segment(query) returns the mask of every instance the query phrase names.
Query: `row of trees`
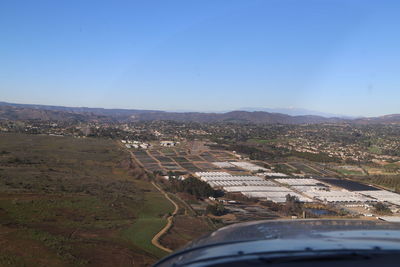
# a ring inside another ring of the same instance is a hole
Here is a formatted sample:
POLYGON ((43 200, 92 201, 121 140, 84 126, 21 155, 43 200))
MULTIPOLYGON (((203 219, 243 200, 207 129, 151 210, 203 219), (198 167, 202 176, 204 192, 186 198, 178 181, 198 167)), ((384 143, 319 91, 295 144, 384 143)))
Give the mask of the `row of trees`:
POLYGON ((312 161, 319 162, 323 162, 327 163, 330 162, 334 162, 338 163, 341 162, 341 159, 334 157, 332 157, 327 154, 321 152, 317 154, 316 154, 305 152, 292 151, 291 154, 291 155, 299 158, 303 158, 312 161))
POLYGON ((370 175, 367 177, 365 177, 363 181, 366 183, 370 183, 380 185, 391 189, 397 192, 400 192, 400 175, 370 175))
POLYGON ((260 160, 273 159, 278 158, 283 156, 284 155, 282 153, 283 149, 274 151, 267 151, 263 149, 260 149, 251 145, 243 144, 237 144, 229 146, 229 150, 235 151, 239 153, 249 155, 249 158, 253 160, 260 160))

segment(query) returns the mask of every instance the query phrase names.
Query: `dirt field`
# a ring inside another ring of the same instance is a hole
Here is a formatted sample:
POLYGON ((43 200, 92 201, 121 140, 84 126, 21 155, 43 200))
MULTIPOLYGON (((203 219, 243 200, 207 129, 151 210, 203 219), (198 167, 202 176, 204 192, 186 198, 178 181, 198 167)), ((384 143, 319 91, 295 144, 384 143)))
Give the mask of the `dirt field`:
POLYGON ((177 215, 174 220, 174 225, 168 233, 162 237, 161 242, 166 246, 174 250, 181 248, 188 244, 189 242, 198 238, 210 232, 210 226, 202 219, 194 217, 183 215, 177 215))
POLYGON ((100 139, 79 139, 67 137, 59 137, 32 135, 0 134, 0 266, 112 266, 140 266, 152 264, 166 253, 151 245, 150 240, 165 224, 165 216, 174 209, 172 205, 147 181, 144 172, 137 166, 133 166, 128 154, 112 141, 100 139))

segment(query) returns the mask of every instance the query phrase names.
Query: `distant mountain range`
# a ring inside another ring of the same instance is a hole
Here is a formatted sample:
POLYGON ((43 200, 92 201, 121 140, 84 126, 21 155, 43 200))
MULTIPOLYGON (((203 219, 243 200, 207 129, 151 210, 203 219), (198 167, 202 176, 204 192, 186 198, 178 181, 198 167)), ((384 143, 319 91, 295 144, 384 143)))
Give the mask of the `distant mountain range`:
POLYGON ((293 116, 307 116, 305 115, 319 116, 329 118, 339 118, 352 119, 356 118, 355 116, 351 116, 340 114, 327 113, 305 109, 299 108, 258 108, 244 107, 246 108, 241 108, 238 110, 254 112, 255 111, 262 111, 272 113, 279 113, 288 115, 293 116))
POLYGON ((290 115, 277 112, 257 111, 233 111, 222 113, 182 112, 169 112, 153 110, 113 109, 77 107, 50 106, 46 105, 18 104, 4 102, 0 102, 0 120, 34 120, 83 121, 116 122, 167 120, 186 122, 221 122, 244 123, 285 124, 305 124, 328 123, 357 123, 361 124, 384 123, 400 123, 400 114, 388 115, 380 117, 366 118, 354 118, 314 115, 290 115))

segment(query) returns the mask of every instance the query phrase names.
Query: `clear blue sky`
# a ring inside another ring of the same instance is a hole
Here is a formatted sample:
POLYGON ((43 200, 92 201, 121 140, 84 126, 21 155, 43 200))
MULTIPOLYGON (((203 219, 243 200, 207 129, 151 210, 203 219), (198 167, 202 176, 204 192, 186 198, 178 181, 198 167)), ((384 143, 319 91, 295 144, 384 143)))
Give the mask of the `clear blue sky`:
POLYGON ((243 107, 296 107, 334 113, 371 116, 400 112, 400 1, 336 0, 211 0, 107 1, 95 0, 35 1, 1 0, 0 5, 0 101, 75 106, 176 110, 228 110, 243 107))

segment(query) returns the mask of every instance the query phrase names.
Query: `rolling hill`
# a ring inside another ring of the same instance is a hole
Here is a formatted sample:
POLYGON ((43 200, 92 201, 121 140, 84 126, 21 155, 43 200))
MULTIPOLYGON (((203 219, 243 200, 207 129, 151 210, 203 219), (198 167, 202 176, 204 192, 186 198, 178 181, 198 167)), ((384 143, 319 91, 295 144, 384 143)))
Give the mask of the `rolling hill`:
POLYGON ((234 111, 223 113, 180 112, 171 112, 152 110, 118 109, 91 108, 83 107, 70 107, 41 105, 21 104, 16 104, 4 102, 0 102, 0 119, 5 120, 45 120, 68 121, 88 121, 111 122, 124 122, 143 121, 166 120, 185 122, 200 122, 204 123, 219 122, 246 123, 273 124, 307 124, 330 123, 346 123, 369 124, 392 123, 400 123, 400 114, 389 115, 378 117, 350 119, 351 118, 340 118, 311 115, 290 116, 286 114, 261 111, 234 111))

